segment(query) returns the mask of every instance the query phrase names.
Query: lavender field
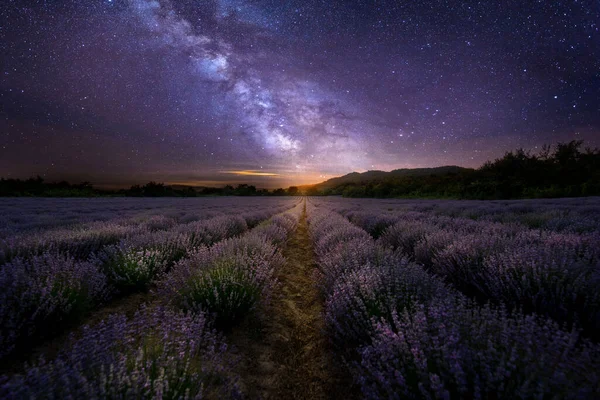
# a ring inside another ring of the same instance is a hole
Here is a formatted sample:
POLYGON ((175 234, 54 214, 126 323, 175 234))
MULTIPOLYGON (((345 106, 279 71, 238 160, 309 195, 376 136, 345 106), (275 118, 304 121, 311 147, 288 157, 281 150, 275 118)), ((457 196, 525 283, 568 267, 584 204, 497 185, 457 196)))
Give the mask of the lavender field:
POLYGON ((494 202, 452 201, 360 200, 316 198, 308 202, 309 221, 318 264, 315 276, 325 301, 324 311, 325 329, 334 347, 347 366, 365 398, 482 399, 592 399, 600 396, 600 198, 494 202))
POLYGON ((402 399, 600 399, 600 198, 546 200, 484 201, 382 200, 321 197, 249 198, 230 197, 195 199, 0 199, 0 398, 33 399, 328 398, 402 399))

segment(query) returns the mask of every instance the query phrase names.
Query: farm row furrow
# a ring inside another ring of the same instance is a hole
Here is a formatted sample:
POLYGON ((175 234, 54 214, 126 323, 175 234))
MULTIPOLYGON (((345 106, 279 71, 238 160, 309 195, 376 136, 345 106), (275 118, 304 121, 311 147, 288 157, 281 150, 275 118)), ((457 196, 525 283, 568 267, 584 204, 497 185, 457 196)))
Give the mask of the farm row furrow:
MULTIPOLYGON (((84 261, 70 256, 70 247, 64 252, 47 250, 39 255, 17 257, 0 267, 0 304, 1 348, 0 357, 6 356, 45 338, 54 336, 81 320, 86 315, 112 300, 126 297, 134 293, 146 292, 158 280, 168 275, 175 264, 200 247, 210 246, 230 237, 242 234, 248 230, 248 224, 253 226, 290 206, 283 206, 265 211, 254 211, 236 216, 220 216, 159 231, 147 231, 122 238, 115 244, 105 244, 98 246, 96 240, 92 239, 94 251, 84 261)), ((74 246, 80 246, 80 240, 74 246)))
POLYGON ((120 314, 112 315, 96 326, 84 328, 78 338, 64 348, 56 359, 49 362, 41 361, 27 368, 25 373, 1 378, 0 397, 5 398, 201 398, 207 397, 229 398, 241 396, 240 386, 233 370, 236 359, 228 349, 220 331, 226 331, 258 307, 268 303, 273 289, 277 284, 274 273, 284 262, 280 248, 297 224, 300 206, 276 216, 239 237, 224 240, 210 247, 200 245, 174 265, 171 272, 158 281, 155 291, 157 296, 154 304, 143 306, 131 320, 120 314))
POLYGON ((366 398, 495 398, 502 399, 525 398, 559 398, 563 399, 594 398, 600 396, 600 346, 580 337, 576 331, 566 331, 550 319, 527 315, 517 311, 508 313, 503 306, 481 305, 445 283, 441 277, 430 273, 401 253, 382 246, 365 231, 317 201, 308 203, 309 228, 314 241, 319 270, 316 279, 325 298, 325 328, 340 357, 345 363, 366 398))
POLYGON ((312 242, 309 235, 305 212, 303 212, 295 232, 284 247, 285 264, 275 272, 279 283, 274 293, 273 300, 261 318, 255 321, 255 324, 233 334, 233 342, 242 354, 245 361, 240 365, 245 382, 249 398, 274 399, 322 399, 339 398, 350 399, 354 398, 348 384, 349 378, 335 362, 326 336, 323 331, 322 299, 314 283, 313 274, 315 266, 312 242))

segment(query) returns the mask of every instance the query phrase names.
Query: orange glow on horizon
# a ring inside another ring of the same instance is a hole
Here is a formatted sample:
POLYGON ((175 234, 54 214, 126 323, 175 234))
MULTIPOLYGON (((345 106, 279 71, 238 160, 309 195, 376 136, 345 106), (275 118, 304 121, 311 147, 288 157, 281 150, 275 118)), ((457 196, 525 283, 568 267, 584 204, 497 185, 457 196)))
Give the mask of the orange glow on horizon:
POLYGON ((229 171, 220 171, 220 173, 227 174, 229 174, 241 176, 259 176, 272 177, 276 177, 281 176, 280 174, 268 172, 263 172, 251 170, 233 170, 229 171))

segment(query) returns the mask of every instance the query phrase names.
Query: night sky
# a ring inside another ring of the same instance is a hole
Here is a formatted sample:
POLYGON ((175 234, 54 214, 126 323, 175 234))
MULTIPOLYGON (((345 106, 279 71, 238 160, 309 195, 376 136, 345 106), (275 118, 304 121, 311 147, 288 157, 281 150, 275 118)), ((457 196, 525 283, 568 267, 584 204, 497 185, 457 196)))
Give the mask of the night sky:
POLYGON ((600 146, 600 1, 446 1, 180 0, 141 0, 21 1, 2 0, 0 7, 0 176, 18 178, 40 175, 48 179, 87 180, 100 185, 143 183, 149 181, 206 185, 247 182, 264 188, 317 182, 354 171, 457 165, 475 167, 508 151, 581 138, 589 146, 600 146))

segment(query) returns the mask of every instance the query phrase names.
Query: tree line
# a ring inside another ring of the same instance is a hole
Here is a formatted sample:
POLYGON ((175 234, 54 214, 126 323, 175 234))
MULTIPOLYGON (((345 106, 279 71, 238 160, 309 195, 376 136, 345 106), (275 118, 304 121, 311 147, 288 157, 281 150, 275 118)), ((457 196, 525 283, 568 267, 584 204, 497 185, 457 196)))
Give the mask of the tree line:
POLYGON ((112 190, 101 190, 94 188, 90 182, 71 184, 67 182, 46 182, 40 176, 24 180, 16 179, 0 179, 0 196, 77 197, 110 196, 145 197, 249 196, 282 196, 303 194, 312 195, 340 195, 348 197, 373 197, 481 199, 508 199, 594 196, 600 195, 600 149, 583 148, 583 141, 573 141, 545 147, 536 153, 522 149, 507 152, 503 157, 487 162, 478 169, 450 169, 445 173, 420 174, 397 176, 390 173, 385 177, 359 182, 343 183, 333 187, 320 188, 318 184, 301 192, 297 186, 272 190, 260 189, 248 184, 230 185, 221 188, 203 187, 175 187, 155 182, 132 186, 128 189, 112 190))
POLYGON ((71 184, 65 181, 55 182, 47 182, 42 178, 38 176, 24 180, 18 179, 0 179, 0 197, 103 197, 107 196, 120 197, 191 197, 214 196, 287 196, 299 194, 298 188, 293 186, 286 189, 282 188, 273 190, 257 189, 254 185, 240 184, 236 186, 228 185, 222 188, 204 187, 197 188, 189 187, 172 187, 163 183, 151 182, 144 185, 133 185, 129 189, 109 190, 102 190, 94 188, 90 181, 77 184, 71 184))
POLYGON ((600 195, 600 149, 583 148, 583 141, 572 141, 567 143, 559 143, 554 146, 545 146, 537 153, 521 149, 507 152, 503 157, 487 162, 479 169, 464 169, 458 172, 452 172, 422 176, 395 176, 358 183, 348 183, 321 190, 316 187, 307 193, 313 195, 341 195, 347 197, 378 197, 480 199, 505 199, 595 196, 600 195))

